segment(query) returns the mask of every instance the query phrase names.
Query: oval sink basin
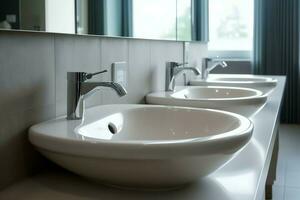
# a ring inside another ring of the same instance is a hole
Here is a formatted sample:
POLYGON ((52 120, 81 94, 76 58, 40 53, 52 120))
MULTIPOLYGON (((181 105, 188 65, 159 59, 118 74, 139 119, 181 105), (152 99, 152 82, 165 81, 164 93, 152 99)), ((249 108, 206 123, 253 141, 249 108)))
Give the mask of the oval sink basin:
POLYGON ((266 94, 270 93, 276 86, 277 84, 277 80, 272 78, 259 76, 251 75, 245 75, 237 74, 239 75, 230 74, 232 75, 226 74, 210 74, 208 78, 205 80, 198 79, 190 81, 190 85, 201 86, 219 86, 240 87, 245 87, 259 90, 266 94))
POLYGON ((192 181, 200 177, 206 176, 222 166, 227 162, 250 140, 253 129, 253 125, 250 120, 242 116, 228 112, 205 109, 198 109, 174 107, 143 105, 108 105, 94 107, 86 110, 84 121, 76 120, 70 121, 63 118, 54 119, 31 127, 29 131, 29 138, 31 142, 45 156, 59 165, 73 172, 88 178, 105 184, 139 188, 153 188, 158 189, 175 187, 192 181))
POLYGON ((267 95, 262 95, 262 92, 257 90, 246 88, 229 87, 209 86, 189 86, 185 87, 178 87, 177 91, 173 92, 158 92, 149 94, 145 97, 148 104, 170 105, 201 108, 205 108, 218 109, 232 112, 240 114, 245 116, 250 117, 257 113, 264 105, 267 99, 267 95))

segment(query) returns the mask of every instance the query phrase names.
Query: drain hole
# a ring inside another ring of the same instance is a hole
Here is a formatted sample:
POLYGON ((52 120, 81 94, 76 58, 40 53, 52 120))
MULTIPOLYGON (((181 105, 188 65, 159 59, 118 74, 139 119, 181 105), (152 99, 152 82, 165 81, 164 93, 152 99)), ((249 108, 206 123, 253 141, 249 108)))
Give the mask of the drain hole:
POLYGON ((109 131, 113 134, 117 133, 117 129, 116 125, 110 122, 108 125, 108 127, 109 131))

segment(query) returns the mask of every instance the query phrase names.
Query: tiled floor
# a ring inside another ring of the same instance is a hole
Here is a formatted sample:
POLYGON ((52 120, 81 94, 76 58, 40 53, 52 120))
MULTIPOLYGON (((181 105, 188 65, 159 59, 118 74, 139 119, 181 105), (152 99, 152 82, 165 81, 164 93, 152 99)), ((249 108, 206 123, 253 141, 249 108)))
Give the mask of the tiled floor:
POLYGON ((300 200, 300 125, 280 125, 279 142, 279 154, 277 172, 277 179, 273 187, 273 200, 300 200))

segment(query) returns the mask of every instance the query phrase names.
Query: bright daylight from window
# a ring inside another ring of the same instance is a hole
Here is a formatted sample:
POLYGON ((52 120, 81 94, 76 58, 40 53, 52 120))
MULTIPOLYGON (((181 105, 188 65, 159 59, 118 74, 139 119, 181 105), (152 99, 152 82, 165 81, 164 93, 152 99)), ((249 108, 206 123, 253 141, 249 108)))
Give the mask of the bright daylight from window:
POLYGON ((133 36, 140 38, 153 38, 168 39, 176 39, 176 1, 172 0, 133 0, 133 36), (153 11, 156 13, 153 15, 153 11), (160 5, 159 7, 156 5, 160 5), (152 27, 156 27, 155 29, 152 27))
POLYGON ((192 30, 191 21, 191 13, 192 5, 191 0, 133 0, 133 36, 141 38, 163 39, 180 40, 191 40, 191 34, 192 30), (153 16, 153 12, 155 13, 153 16))
POLYGON ((209 0, 209 40, 208 49, 211 51, 252 51, 253 31, 253 0, 226 0, 226 4, 223 0, 209 0))

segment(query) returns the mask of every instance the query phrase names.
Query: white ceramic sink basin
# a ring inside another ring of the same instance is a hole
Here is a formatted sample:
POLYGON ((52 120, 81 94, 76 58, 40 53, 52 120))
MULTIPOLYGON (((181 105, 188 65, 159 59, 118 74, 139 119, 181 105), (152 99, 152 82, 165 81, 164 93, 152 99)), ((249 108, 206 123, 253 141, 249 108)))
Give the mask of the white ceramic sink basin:
POLYGON ((218 109, 232 112, 240 114, 249 117, 253 116, 256 113, 263 107, 267 99, 267 95, 262 95, 262 92, 253 89, 245 88, 230 87, 210 86, 189 86, 185 87, 177 87, 177 90, 174 92, 159 92, 148 94, 146 98, 147 103, 151 104, 168 105, 180 106, 201 108, 205 108, 218 109))
POLYGON ((272 78, 260 76, 253 75, 231 74, 209 74, 209 77, 204 81, 200 79, 198 79, 190 81, 191 86, 192 85, 203 86, 222 86, 241 87, 245 87, 259 90, 266 94, 270 93, 276 86, 277 84, 277 80, 272 78))
POLYGON ((211 173, 222 166, 234 156, 251 138, 253 127, 251 121, 244 117, 236 114, 215 110, 143 105, 108 105, 94 107, 86 110, 84 121, 77 120, 69 121, 64 118, 59 118, 30 127, 29 138, 32 144, 45 156, 59 165, 82 176, 107 184, 128 187, 156 188, 173 187, 184 184, 211 173))

